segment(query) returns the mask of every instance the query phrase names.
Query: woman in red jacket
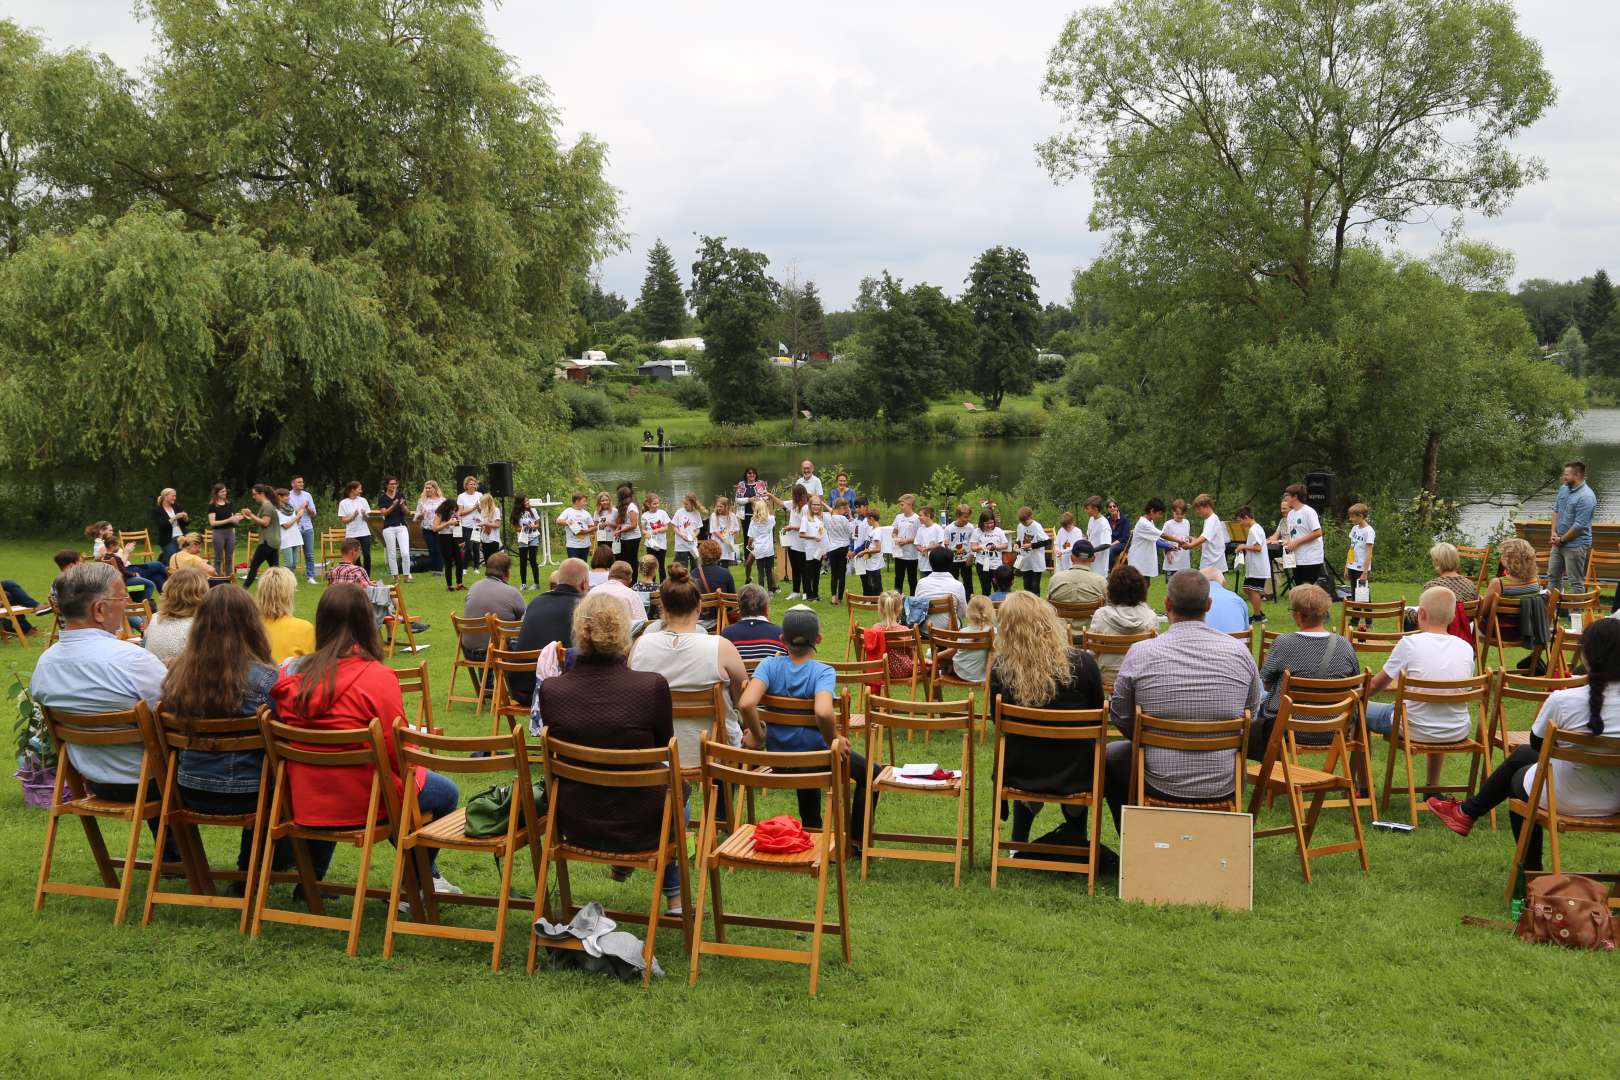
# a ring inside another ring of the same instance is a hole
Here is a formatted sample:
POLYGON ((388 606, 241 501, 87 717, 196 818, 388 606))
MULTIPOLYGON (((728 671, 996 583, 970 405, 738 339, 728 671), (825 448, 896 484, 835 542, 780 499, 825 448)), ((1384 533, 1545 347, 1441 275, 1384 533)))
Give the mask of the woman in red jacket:
MULTIPOLYGON (((351 584, 329 586, 318 603, 315 621, 316 651, 290 665, 271 690, 272 707, 279 719, 292 726, 319 729, 366 729, 373 718, 380 720, 396 793, 405 792, 397 767, 393 722, 405 713, 397 676, 385 663, 369 600, 360 588, 351 584)), ((288 763, 289 786, 294 819, 302 826, 352 828, 365 822, 373 772, 370 766, 319 767, 288 763)), ((437 818, 456 809, 459 791, 450 779, 418 766, 410 779, 422 810, 437 818)), ((318 878, 323 878, 335 849, 335 842, 309 842, 318 878)), ((432 879, 437 892, 461 892, 440 875, 435 862, 432 879)))

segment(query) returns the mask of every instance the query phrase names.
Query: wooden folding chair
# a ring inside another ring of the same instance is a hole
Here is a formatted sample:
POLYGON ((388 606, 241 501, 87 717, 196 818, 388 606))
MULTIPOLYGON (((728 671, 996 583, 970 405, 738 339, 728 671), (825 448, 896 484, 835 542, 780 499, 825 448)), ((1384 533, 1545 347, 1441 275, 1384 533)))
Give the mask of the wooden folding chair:
MULTIPOLYGON (((1505 898, 1511 900, 1526 856, 1531 835, 1537 827, 1545 829, 1551 853, 1551 874, 1562 873, 1560 835, 1566 832, 1620 833, 1620 813, 1596 818, 1560 814, 1557 808, 1556 762, 1562 762, 1572 768, 1584 768, 1612 773, 1620 767, 1620 736, 1600 735, 1565 730, 1549 726, 1527 798, 1509 800, 1510 811, 1524 819, 1516 842, 1505 898)), ((1613 884, 1620 880, 1616 873, 1582 873, 1586 876, 1613 884)), ((1620 899, 1615 898, 1611 887, 1610 909, 1620 908, 1620 899)))
POLYGON ((132 597, 125 610, 123 624, 120 628, 119 636, 126 640, 140 640, 143 636, 145 627, 150 626, 154 613, 152 604, 144 600, 136 601, 132 597))
POLYGON ((722 628, 721 621, 723 617, 722 605, 720 592, 716 591, 708 593, 701 593, 699 599, 699 619, 700 627, 706 627, 708 633, 718 634, 722 628))
POLYGON ((1477 547, 1457 545, 1457 553, 1461 559, 1472 559, 1477 561, 1478 565, 1475 571, 1474 580, 1478 589, 1483 589, 1489 580, 1492 546, 1477 547))
POLYGON ((1306 885, 1312 882, 1310 861, 1321 856, 1356 851, 1364 874, 1369 868, 1358 800, 1350 763, 1349 733, 1357 727, 1361 699, 1352 693, 1335 702, 1313 703, 1298 702, 1285 694, 1280 700, 1278 716, 1261 763, 1247 768, 1247 778, 1255 785, 1248 812, 1258 820, 1261 796, 1277 790, 1287 795, 1290 825, 1254 830, 1255 838, 1293 833, 1306 885), (1355 840, 1311 848, 1311 840, 1327 794, 1342 791, 1350 813, 1355 840), (1298 743, 1301 736, 1330 736, 1326 769, 1313 769, 1298 763, 1298 750, 1309 744, 1298 743), (1310 795, 1312 803, 1307 813, 1302 799, 1310 795), (1336 765, 1343 764, 1343 774, 1338 773, 1336 765))
POLYGON ((429 645, 417 643, 414 627, 414 621, 409 614, 405 603, 403 591, 400 585, 396 583, 388 586, 392 596, 392 609, 383 621, 388 632, 387 639, 387 659, 392 660, 396 646, 396 627, 401 627, 408 642, 405 650, 414 655, 426 649, 429 645))
MULTIPOLYGON (((726 744, 724 689, 721 684, 717 683, 705 689, 681 691, 671 690, 672 720, 681 726, 702 725, 705 737, 726 744)), ((693 761, 683 762, 681 773, 684 780, 701 787, 701 763, 693 761)), ((700 797, 705 803, 722 793, 713 789, 701 788, 700 797)), ((686 827, 695 832, 701 823, 698 819, 688 821, 686 827)), ((729 829, 729 816, 723 816, 724 828, 729 829)))
POLYGON ((1264 629, 1260 631, 1259 652, 1262 664, 1274 641, 1287 631, 1275 631, 1264 629))
MULTIPOLYGON (((1320 705, 1336 703, 1348 696, 1354 698, 1355 716, 1342 739, 1353 763, 1359 753, 1361 764, 1361 790, 1366 792, 1363 800, 1371 812, 1374 786, 1371 770, 1370 737, 1366 725, 1366 705, 1372 673, 1364 668, 1360 674, 1341 678, 1305 678, 1285 670, 1279 690, 1279 698, 1290 695, 1297 705, 1320 705)), ((1328 755, 1322 769, 1331 773, 1337 769, 1338 757, 1331 744, 1293 740, 1287 745, 1296 762, 1301 754, 1322 753, 1328 755)), ((1340 809, 1350 804, 1343 800, 1329 800, 1322 805, 1327 809, 1340 809)), ((1268 794, 1268 808, 1272 800, 1268 794)))
POLYGON ((1095 879, 1104 803, 1105 746, 1108 735, 1108 710, 1057 710, 1028 708, 1006 704, 998 694, 993 708, 997 738, 995 750, 995 786, 992 799, 992 854, 990 888, 997 888, 1000 867, 1086 874, 1089 895, 1095 894, 1095 879), (1050 741, 1052 755, 1065 755, 1067 742, 1091 740, 1093 761, 1092 787, 1086 791, 1062 794, 1029 791, 1009 786, 1004 779, 1008 737, 1050 741), (1088 840, 1084 862, 1036 858, 1015 858, 1014 853, 1073 855, 1075 848, 1034 841, 1001 840, 1002 821, 995 809, 1008 800, 1084 807, 1089 809, 1088 840))
POLYGON ((1089 620, 1103 604, 1103 600, 1070 603, 1048 600, 1068 630, 1071 644, 1080 644, 1089 625, 1089 620))
POLYGON ((0 635, 0 641, 13 637, 24 649, 29 647, 28 635, 23 630, 22 619, 52 614, 54 610, 47 605, 37 607, 13 606, 5 602, 4 598, 0 596, 0 624, 4 624, 10 632, 0 635))
POLYGON ((485 704, 493 697, 490 685, 490 654, 498 649, 504 649, 504 641, 498 637, 495 614, 488 614, 470 619, 457 614, 451 614, 452 629, 455 639, 455 649, 445 708, 450 709, 458 702, 475 704, 475 716, 481 715, 485 704), (485 656, 476 660, 468 658, 462 643, 463 635, 469 633, 485 635, 485 656), (467 680, 474 683, 474 695, 456 694, 457 675, 463 671, 468 673, 467 680))
POLYGON ((1250 714, 1247 709, 1237 718, 1225 720, 1188 720, 1164 718, 1147 714, 1138 705, 1132 733, 1131 778, 1131 805, 1242 812, 1245 771, 1244 764, 1250 714), (1222 798, 1189 802, 1162 799, 1146 794, 1146 756, 1149 749, 1203 753, 1232 753, 1235 786, 1232 795, 1222 798))
POLYGON ((1588 590, 1598 590, 1603 584, 1620 585, 1620 552, 1602 551, 1594 548, 1589 552, 1584 587, 1588 590))
POLYGON ((504 620, 497 617, 494 622, 494 633, 490 644, 491 648, 513 649, 521 630, 522 619, 504 620))
POLYGON ((1600 591, 1593 586, 1586 591, 1558 591, 1556 603, 1549 607, 1549 621, 1555 623, 1560 628, 1569 627, 1578 639, 1581 631, 1603 615, 1600 609, 1600 591))
POLYGON ((883 662, 888 666, 890 654, 897 650, 908 653, 913 657, 911 676, 898 680, 890 673, 886 680, 888 692, 893 693, 900 684, 906 685, 910 698, 916 699, 919 683, 925 683, 926 659, 923 652, 922 640, 918 626, 883 631, 884 649, 883 662))
POLYGON ((131 558, 145 562, 155 561, 156 555, 148 530, 143 528, 139 530, 119 531, 118 547, 120 550, 127 544, 133 543, 137 546, 131 551, 131 558))
POLYGON ((867 879, 870 860, 881 858, 953 863, 953 885, 960 887, 964 844, 970 870, 974 864, 974 816, 973 753, 974 711, 972 701, 914 701, 874 696, 869 703, 866 733, 866 794, 862 813, 864 841, 861 852, 861 879, 867 879), (928 787, 903 781, 898 764, 885 765, 878 771, 875 742, 886 730, 918 731, 946 735, 961 732, 961 774, 953 779, 929 782, 928 787), (952 835, 888 832, 877 832, 873 818, 875 801, 880 792, 954 799, 957 803, 956 828, 952 835), (880 845, 899 843, 951 848, 950 852, 880 845))
MULTIPOLYGON (((1486 739, 1487 728, 1486 705, 1492 681, 1490 672, 1460 680, 1427 680, 1410 678, 1403 672, 1396 678, 1396 696, 1392 728, 1387 736, 1388 749, 1384 785, 1379 806, 1381 818, 1387 815, 1394 777, 1397 750, 1404 758, 1410 824, 1417 826, 1419 808, 1428 809, 1418 798, 1419 794, 1463 793, 1471 796, 1490 768, 1486 739), (1413 702, 1441 705, 1463 705, 1466 709, 1477 704, 1479 712, 1473 737, 1442 743, 1419 742, 1412 739, 1406 723, 1407 705, 1413 702), (1465 785, 1417 784, 1413 769, 1413 759, 1416 754, 1469 754, 1474 758, 1470 765, 1469 782, 1465 785)), ((1495 829, 1494 810, 1491 825, 1495 829)))
POLYGON ((717 783, 753 790, 819 790, 830 805, 830 825, 812 834, 812 848, 796 854, 778 854, 756 851, 753 824, 742 824, 720 843, 714 809, 718 801, 706 805, 697 851, 698 884, 693 929, 689 985, 697 984, 700 958, 705 954, 801 963, 810 967, 809 994, 815 996, 818 983, 822 937, 828 933, 839 935, 846 964, 851 958, 849 908, 843 861, 848 842, 844 800, 848 785, 849 746, 840 737, 825 751, 774 753, 734 748, 706 740, 702 748, 702 775, 705 786, 717 783), (744 915, 726 911, 721 897, 721 868, 785 872, 812 877, 816 883, 815 915, 811 920, 744 915), (749 926, 779 929, 810 935, 809 947, 802 951, 726 942, 727 926, 749 926), (829 873, 837 876, 838 922, 824 921, 829 873), (711 892, 714 911, 714 941, 703 938, 703 917, 711 892))
POLYGON ((216 813, 190 810, 183 805, 177 780, 180 755, 185 752, 262 752, 265 742, 258 715, 211 719, 183 720, 161 709, 155 719, 155 732, 163 758, 162 796, 154 850, 162 850, 170 830, 194 831, 203 826, 249 830, 251 835, 248 864, 245 870, 213 870, 206 861, 206 850, 199 842, 195 846, 202 889, 184 893, 162 890, 160 872, 154 867, 149 880, 142 915, 142 927, 150 924, 157 903, 240 911, 237 930, 244 935, 248 930, 253 897, 265 854, 263 839, 269 768, 261 761, 257 805, 253 811, 242 813, 216 813), (213 887, 216 880, 243 882, 242 896, 218 895, 213 887))
POLYGON ((1342 636, 1348 636, 1350 626, 1359 625, 1364 630, 1375 632, 1379 621, 1393 621, 1393 631, 1400 632, 1405 616, 1406 605, 1404 597, 1391 601, 1358 602, 1353 600, 1342 601, 1338 633, 1342 636))
MULTIPOLYGON (((664 748, 611 750, 588 747, 547 737, 540 745, 549 801, 533 911, 534 921, 542 917, 551 866, 555 866, 560 900, 556 922, 570 921, 580 907, 572 902, 568 862, 579 862, 646 869, 651 877, 651 902, 646 912, 604 910, 606 916, 620 922, 636 922, 647 926, 647 938, 643 948, 643 986, 650 986, 657 929, 664 927, 680 928, 687 949, 692 944, 691 896, 684 830, 680 827, 682 771, 677 742, 673 737, 664 748), (654 848, 636 851, 605 851, 582 846, 567 840, 568 820, 559 810, 559 794, 566 783, 618 790, 658 788, 665 790, 657 835, 665 839, 654 848), (659 912, 665 868, 672 861, 679 867, 681 914, 659 912)), ((584 943, 575 938, 550 939, 530 933, 527 967, 531 975, 535 968, 539 945, 564 950, 582 950, 584 943)))
MULTIPOLYGON (((1489 652, 1494 648, 1497 653, 1497 668, 1507 671, 1506 650, 1510 648, 1522 648, 1521 621, 1521 605, 1523 597, 1504 598, 1499 595, 1491 605, 1487 616, 1476 620, 1475 628, 1476 642, 1476 662, 1482 669, 1487 665, 1489 652)), ((1559 590, 1550 590, 1545 596, 1550 624, 1559 598, 1559 590)), ((1531 651, 1527 670, 1534 672, 1543 648, 1537 647, 1531 651)))
POLYGON ((1506 702, 1510 700, 1533 702, 1537 714, 1549 695, 1558 690, 1587 686, 1587 675, 1574 676, 1568 675, 1537 677, 1511 671, 1496 671, 1489 726, 1486 739, 1487 759, 1492 751, 1499 751, 1504 758, 1520 746, 1529 745, 1530 730, 1511 730, 1508 725, 1506 702))
POLYGON ((1359 658, 1365 656, 1385 656, 1392 652, 1401 639, 1421 631, 1370 631, 1357 628, 1349 631, 1346 638, 1359 658))
POLYGON ((1251 655, 1255 652, 1256 626, 1252 625, 1247 629, 1240 631, 1228 631, 1227 635, 1243 643, 1251 655))
POLYGON ((340 560, 342 545, 346 537, 346 530, 341 527, 323 529, 320 537, 319 546, 319 557, 324 564, 340 560))
POLYGON ((737 594, 719 590, 714 594, 717 600, 717 609, 715 633, 720 633, 728 626, 740 620, 740 613, 737 594))
POLYGON ((516 701, 507 685, 510 675, 534 674, 542 650, 508 650, 491 648, 488 652, 487 677, 494 683, 491 710, 491 735, 501 734, 503 718, 509 727, 522 726, 526 729, 531 708, 529 703, 516 701))
POLYGON ((954 598, 947 596, 930 598, 928 602, 928 622, 919 627, 921 631, 925 626, 929 636, 937 627, 931 620, 936 617, 943 616, 947 619, 944 629, 954 630, 958 628, 954 598))
MULTIPOLYGON (((483 776, 494 773, 511 773, 511 812, 504 834, 474 837, 467 834, 465 806, 437 819, 422 812, 415 784, 407 784, 402 802, 397 856, 392 877, 383 950, 384 959, 392 956, 395 934, 490 943, 492 972, 500 970, 514 866, 519 854, 527 847, 536 881, 541 863, 541 830, 533 797, 531 773, 524 730, 515 728, 504 736, 459 737, 429 734, 409 728, 396 719, 394 734, 399 776, 413 776, 417 766, 445 775, 483 776), (418 881, 429 882, 432 853, 434 849, 482 852, 494 857, 500 870, 500 882, 496 895, 436 894, 430 884, 422 890, 427 921, 400 921, 399 906, 407 867, 415 864, 418 881), (438 906, 443 903, 496 907, 495 927, 488 929, 439 923, 438 906)), ((534 894, 543 901, 543 891, 534 894)))
POLYGON ((967 691, 967 701, 973 703, 975 690, 982 695, 983 707, 974 710, 980 742, 984 741, 989 724, 990 704, 989 686, 994 660, 994 636, 992 630, 964 631, 935 628, 931 636, 928 681, 928 692, 931 700, 942 700, 945 687, 958 687, 967 691), (954 649, 958 655, 964 652, 984 652, 984 675, 979 681, 968 681, 956 676, 953 668, 941 666, 939 656, 942 651, 954 649))
MULTIPOLYGON (((47 827, 32 910, 41 912, 46 894, 68 895, 116 901, 112 924, 120 925, 126 917, 136 872, 150 868, 150 861, 136 859, 142 825, 161 813, 161 799, 153 795, 153 784, 163 759, 149 708, 141 701, 129 710, 91 714, 68 713, 40 706, 49 737, 60 750, 47 821, 47 827), (139 747, 142 756, 134 801, 107 800, 93 794, 73 763, 74 747, 103 748, 116 746, 139 747), (59 823, 64 815, 79 819, 102 882, 99 886, 51 880, 51 869, 59 823), (123 859, 111 858, 98 822, 103 818, 126 822, 130 830, 123 859)), ((188 863, 180 867, 195 883, 195 868, 188 863)), ((172 873, 178 867, 166 863, 161 870, 172 873)), ((163 848, 155 848, 153 860, 160 860, 163 848)), ((188 858, 186 846, 182 845, 182 859, 188 858)))
MULTIPOLYGON (((1151 630, 1139 633, 1119 635, 1098 633, 1088 629, 1085 633, 1081 647, 1098 659, 1105 655, 1114 655, 1122 658, 1135 643, 1156 637, 1156 631, 1151 630)), ((1105 668, 1102 673, 1104 694, 1111 694, 1114 681, 1114 673, 1105 668)))
POLYGON ((865 613, 869 617, 880 617, 879 597, 862 595, 846 592, 845 601, 848 618, 848 628, 844 660, 848 662, 855 653, 864 628, 860 622, 860 613, 865 613))
MULTIPOLYGON (((271 795, 266 842, 289 838, 297 861, 300 888, 308 912, 269 906, 270 874, 260 873, 251 924, 252 937, 259 938, 265 921, 347 931, 346 953, 352 957, 357 954, 366 898, 388 898, 393 890, 373 889, 368 885, 375 845, 396 839, 396 824, 401 819, 399 799, 388 758, 380 720, 373 719, 366 728, 332 730, 291 727, 262 713, 259 718, 271 780, 271 795), (369 768, 372 774, 364 824, 344 828, 299 826, 291 802, 289 767, 292 763, 315 768, 369 768), (359 867, 353 887, 316 881, 307 841, 313 840, 347 843, 359 848, 359 867), (352 909, 347 917, 326 916, 321 891, 352 893, 352 909)), ((426 858, 419 850, 416 860, 402 859, 409 887, 406 895, 415 921, 425 919, 423 884, 428 880, 426 858)))
POLYGON ((1564 678, 1572 676, 1577 666, 1584 666, 1581 650, 1582 632, 1573 631, 1561 622, 1555 630, 1549 650, 1547 672, 1551 678, 1564 678))
POLYGON ((432 714, 429 685, 428 663, 424 661, 414 667, 392 669, 399 683, 402 697, 417 696, 418 700, 414 718, 407 721, 408 725, 414 729, 436 735, 443 734, 442 728, 435 725, 432 714))

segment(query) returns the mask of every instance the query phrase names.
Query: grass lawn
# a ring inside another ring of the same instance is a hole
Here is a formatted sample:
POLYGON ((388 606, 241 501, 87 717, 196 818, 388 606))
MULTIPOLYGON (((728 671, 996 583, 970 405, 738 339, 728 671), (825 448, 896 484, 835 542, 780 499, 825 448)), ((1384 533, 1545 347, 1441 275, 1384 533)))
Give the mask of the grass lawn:
MULTIPOLYGON (((1314 886, 1303 885, 1290 838, 1258 840, 1252 914, 1121 904, 1107 878, 1093 898, 1071 877, 1008 871, 992 893, 984 861, 990 830, 988 748, 979 750, 978 864, 957 890, 943 865, 885 862, 851 886, 854 962, 846 966, 829 940, 817 1000, 808 999, 803 968, 708 957, 699 986, 688 989, 679 933, 661 933, 657 952, 669 975, 650 990, 564 970, 523 974, 523 916, 514 915, 502 973, 490 975, 486 947, 424 939, 401 940, 391 961, 381 959, 382 904, 370 904, 360 956, 346 958, 339 934, 270 925, 259 942, 237 936, 231 914, 160 908, 151 928, 110 926, 111 904, 52 896, 40 917, 30 911, 45 819, 8 786, 0 800, 0 976, 16 993, 0 1001, 0 1062, 9 1076, 196 1074, 333 1075, 840 1075, 853 1074, 1238 1076, 1497 1075, 1602 1075, 1620 1043, 1601 987, 1614 958, 1520 945, 1508 935, 1460 926, 1464 913, 1507 917, 1501 897, 1511 852, 1506 821, 1461 840, 1427 817, 1414 835, 1369 833, 1371 873, 1364 877, 1349 854, 1317 861, 1314 886)), ((488 730, 465 706, 444 710, 454 595, 422 576, 407 591, 413 614, 428 620, 435 716, 452 734, 488 730)), ((795 916, 811 910, 810 882, 731 875, 725 883, 729 907, 795 916)), ((45 596, 52 552, 68 535, 0 546, 0 573, 45 596)), ((944 800, 884 797, 882 824, 946 830, 944 800)), ((646 904, 646 875, 617 886, 589 867, 576 873, 576 894, 624 907, 646 904)), ((449 853, 442 868, 457 884, 490 892, 497 878, 489 860, 449 853)), ((61 831, 56 875, 89 881, 91 863, 78 827, 61 831)), ((1574 837, 1565 848, 1568 869, 1614 868, 1602 840, 1574 837)), ((0 671, 29 672, 40 651, 0 644, 0 671)), ((845 617, 823 604, 827 648, 841 654, 845 617)), ((955 761, 939 742, 900 748, 901 759, 955 761)), ((1416 599, 1416 583, 1378 583, 1377 597, 1416 599)), ((1342 810, 1323 815, 1327 840, 1350 833, 1342 810)), ((235 852, 236 838, 209 836, 216 862, 235 852)), ((319 589, 299 586, 298 613, 312 616, 319 589)), ((372 880, 386 883, 393 856, 383 848, 372 880)), ((353 874, 354 855, 340 851, 333 878, 353 874)), ((485 909, 451 910, 450 919, 488 920, 485 909)), ((778 795, 761 809, 788 813, 792 803, 778 795)), ((1287 628, 1286 610, 1272 606, 1271 626, 1287 628)))

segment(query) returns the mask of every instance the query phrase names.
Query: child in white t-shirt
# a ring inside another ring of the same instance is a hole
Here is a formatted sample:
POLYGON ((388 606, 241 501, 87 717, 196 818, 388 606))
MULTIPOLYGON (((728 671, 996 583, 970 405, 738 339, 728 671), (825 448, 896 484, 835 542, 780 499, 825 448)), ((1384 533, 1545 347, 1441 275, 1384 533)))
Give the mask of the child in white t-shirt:
POLYGON ((801 584, 805 590, 804 599, 818 603, 822 564, 827 542, 826 518, 821 495, 810 495, 799 521, 799 538, 803 555, 801 567, 801 584))
POLYGON ((704 509, 693 494, 687 493, 682 500, 682 508, 673 515, 670 526, 675 535, 675 561, 690 568, 697 563, 697 546, 702 525, 704 509))
POLYGON ((946 545, 952 553, 954 571, 963 584, 965 595, 973 596, 974 564, 971 547, 976 530, 970 520, 970 507, 964 503, 956 507, 954 521, 945 528, 946 545))
POLYGON ((1112 543, 1112 526, 1104 512, 1104 500, 1099 496, 1092 496, 1085 501, 1084 508, 1087 517, 1085 533, 1100 561, 1096 569, 1105 576, 1112 569, 1109 565, 1109 553, 1112 543))
POLYGON ((1163 524, 1162 535, 1165 539, 1174 542, 1177 546, 1167 549, 1163 561, 1163 569, 1167 576, 1179 571, 1191 568, 1190 554, 1187 547, 1191 534, 1191 527, 1186 515, 1186 501, 1181 499, 1174 499, 1170 505, 1171 518, 1163 524))
POLYGON ((849 516, 851 508, 847 500, 838 497, 833 505, 831 515, 826 518, 827 539, 826 544, 826 564, 828 569, 831 600, 835 605, 843 602, 851 544, 854 537, 854 524, 849 516))
POLYGON ((646 538, 646 552, 656 560, 656 580, 661 582, 665 575, 671 518, 669 514, 661 508, 661 498, 658 493, 649 491, 645 496, 645 508, 641 514, 640 523, 646 538))
POLYGON ((990 576, 994 570, 1003 565, 1003 553, 1011 549, 1005 532, 997 523, 995 514, 988 509, 981 512, 977 526, 970 541, 969 547, 975 561, 980 590, 986 597, 995 590, 990 576))
POLYGON ((591 537, 595 527, 595 517, 586 507, 587 497, 584 492, 574 492, 571 498, 571 505, 559 513, 555 523, 563 528, 566 557, 578 559, 590 563, 591 537))
POLYGON ((918 511, 919 521, 913 545, 916 549, 919 565, 929 561, 929 552, 945 544, 945 529, 938 521, 935 509, 931 506, 925 506, 918 511))
POLYGON ((1060 519, 1060 526, 1055 535, 1054 570, 1059 572, 1071 569, 1071 553, 1074 543, 1085 535, 1077 526, 1075 516, 1072 512, 1064 512, 1060 519))
POLYGON ((1016 542, 1020 554, 1015 565, 1021 572, 1025 590, 1040 596, 1042 579, 1047 566, 1046 551, 1050 537, 1035 517, 1031 507, 1024 506, 1019 509, 1016 542))
POLYGON ((919 555, 914 541, 921 522, 915 511, 916 497, 912 494, 903 494, 898 500, 900 508, 892 523, 892 538, 895 549, 894 578, 894 590, 905 595, 909 582, 909 590, 914 593, 917 584, 919 555))
POLYGON ((1225 523, 1215 511, 1212 496, 1200 493, 1195 499, 1193 507, 1203 520, 1200 536, 1190 541, 1189 548, 1200 548, 1200 569, 1215 568, 1224 575, 1228 568, 1226 546, 1230 539, 1225 523))
POLYGON ((1237 519, 1239 526, 1245 533, 1245 541, 1235 549, 1243 561, 1244 573, 1243 592, 1249 603, 1252 622, 1266 622, 1261 603, 1262 597, 1271 576, 1271 562, 1265 530, 1255 519, 1253 509, 1246 505, 1237 510, 1237 519))
POLYGON ((884 562, 881 533, 881 516, 875 508, 863 507, 862 514, 854 524, 852 547, 854 554, 853 568, 861 580, 862 594, 866 596, 879 596, 882 592, 882 573, 884 562))
POLYGON ((715 501, 709 520, 710 538, 717 541, 721 548, 721 565, 730 567, 737 562, 737 541, 741 526, 740 520, 731 512, 730 500, 724 496, 718 496, 715 501))
POLYGON ((776 558, 776 541, 774 512, 765 498, 756 496, 751 505, 751 515, 747 532, 747 540, 755 567, 758 571, 761 583, 772 596, 777 592, 774 570, 776 558))
MULTIPOLYGON (((1360 582, 1368 582, 1368 599, 1370 600, 1370 574, 1376 537, 1375 531, 1368 521, 1369 509, 1364 503, 1358 502, 1348 508, 1347 515, 1351 523, 1349 534, 1350 547, 1346 569, 1346 574, 1352 597, 1356 597, 1356 588, 1360 582)), ((1364 629, 1372 629, 1372 623, 1369 618, 1358 623, 1364 629)))

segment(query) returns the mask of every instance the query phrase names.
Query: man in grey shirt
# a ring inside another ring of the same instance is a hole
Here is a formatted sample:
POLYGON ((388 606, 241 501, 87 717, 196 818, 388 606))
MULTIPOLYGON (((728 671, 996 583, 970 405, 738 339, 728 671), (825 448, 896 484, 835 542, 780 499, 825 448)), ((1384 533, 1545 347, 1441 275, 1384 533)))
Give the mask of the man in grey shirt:
MULTIPOLYGON (((1132 734, 1138 706, 1148 715, 1175 720, 1230 721, 1248 710, 1252 718, 1263 699, 1263 688, 1253 657, 1244 643, 1207 625, 1204 620, 1210 604, 1209 582, 1198 572, 1184 569, 1171 577, 1165 603, 1170 625, 1161 636, 1132 645, 1117 673, 1109 705, 1112 722, 1127 735, 1132 734)), ((1147 748, 1144 769, 1145 794, 1169 802, 1208 802, 1232 795, 1236 757, 1230 753, 1147 748)), ((1116 824, 1131 787, 1131 743, 1118 741, 1107 747, 1105 797, 1116 824)))
MULTIPOLYGON (((462 618, 469 620, 481 619, 484 615, 493 613, 500 620, 513 621, 519 620, 524 616, 525 602, 520 591, 509 584, 510 556, 503 552, 497 552, 489 557, 485 565, 485 576, 468 588, 462 618)), ((482 632, 470 632, 460 635, 463 654, 470 660, 483 660, 488 650, 488 636, 482 632)))

